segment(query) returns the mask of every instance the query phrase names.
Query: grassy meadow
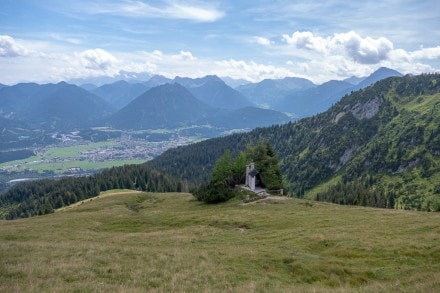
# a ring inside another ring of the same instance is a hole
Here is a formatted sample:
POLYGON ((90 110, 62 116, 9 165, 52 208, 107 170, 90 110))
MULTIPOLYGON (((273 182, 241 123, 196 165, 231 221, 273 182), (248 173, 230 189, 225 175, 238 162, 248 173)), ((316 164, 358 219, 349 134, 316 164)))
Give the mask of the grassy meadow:
POLYGON ((92 200, 49 215, 12 221, 0 221, 0 292, 225 292, 437 292, 440 287, 440 214, 344 206, 295 199, 291 199, 244 205, 236 198, 225 204, 207 205, 195 201, 190 194, 157 194, 126 191, 112 191, 92 200))

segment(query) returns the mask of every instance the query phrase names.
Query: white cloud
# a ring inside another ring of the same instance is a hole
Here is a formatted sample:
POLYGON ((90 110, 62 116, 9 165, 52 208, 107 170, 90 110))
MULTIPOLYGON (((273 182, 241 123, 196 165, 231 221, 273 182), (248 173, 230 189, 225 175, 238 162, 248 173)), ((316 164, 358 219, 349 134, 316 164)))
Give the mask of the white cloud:
POLYGON ((121 71, 141 73, 160 74, 171 78, 176 76, 199 77, 211 74, 241 78, 256 82, 266 78, 281 78, 292 76, 307 78, 316 83, 320 83, 333 79, 341 79, 353 76, 365 76, 382 66, 392 68, 404 73, 418 73, 440 71, 436 66, 440 60, 440 46, 429 48, 419 48, 413 51, 396 48, 388 39, 380 38, 362 37, 354 32, 320 36, 309 32, 297 32, 290 35, 283 35, 282 43, 269 40, 272 44, 263 46, 263 59, 232 58, 228 59, 203 57, 186 50, 178 50, 174 52, 164 52, 159 50, 126 52, 108 51, 98 48, 75 52, 64 43, 54 43, 20 39, 20 43, 8 36, 1 36, 2 41, 6 40, 9 46, 1 46, 1 56, 17 56, 17 58, 0 58, 0 82, 9 84, 23 81, 44 82, 53 82, 75 78, 106 75, 115 76, 121 71), (25 50, 32 47, 32 51, 25 50))
POLYGON ((174 59, 175 58, 179 60, 188 60, 192 61, 197 59, 192 55, 192 53, 188 51, 180 51, 180 54, 178 55, 174 55, 174 59))
POLYGON ((245 61, 241 60, 229 59, 230 60, 215 61, 213 69, 215 71, 211 74, 216 74, 222 76, 229 76, 233 78, 238 78, 256 82, 265 79, 269 78, 274 79, 282 78, 288 76, 294 76, 295 73, 284 67, 280 67, 278 66, 261 64, 253 61, 245 61))
POLYGON ((82 62, 86 68, 96 70, 100 70, 105 71, 113 67, 117 63, 117 59, 111 54, 106 51, 99 48, 95 48, 97 49, 93 49, 82 51, 84 52, 79 53, 79 57, 81 57, 82 62))
MULTIPOLYGON (((127 57, 127 59, 132 58, 138 60, 132 63, 134 64, 141 61, 154 64, 154 70, 150 73, 160 74, 172 78, 176 76, 197 77, 213 74, 220 76, 229 76, 235 78, 241 78, 253 81, 259 81, 265 78, 281 78, 294 75, 294 72, 283 66, 279 67, 274 65, 268 65, 259 63, 252 61, 248 61, 232 59, 226 60, 216 60, 196 57, 190 52, 182 51, 178 54, 167 54, 156 50, 152 52, 142 52, 141 57, 138 61, 139 56, 132 55, 127 57), (160 52, 160 59, 157 58, 158 52, 160 52)), ((130 71, 135 67, 127 65, 124 70, 130 71)))
POLYGON ((154 50, 153 52, 149 53, 147 53, 147 57, 148 56, 154 60, 162 60, 163 56, 163 53, 159 50, 154 50))
POLYGON ((440 59, 440 46, 436 46, 438 47, 428 48, 423 48, 419 50, 414 51, 409 53, 409 57, 415 60, 421 60, 426 59, 430 60, 435 59, 440 59))
POLYGON ((274 42, 269 39, 262 37, 256 36, 252 39, 258 44, 264 46, 269 46, 274 43, 274 42))
POLYGON ((217 20, 223 17, 224 13, 212 8, 199 7, 181 4, 175 3, 171 3, 171 5, 165 9, 164 14, 172 18, 177 18, 192 20, 202 22, 212 22, 217 20))
POLYGON ((342 54, 361 64, 376 64, 383 60, 387 59, 388 55, 393 48, 392 42, 383 37, 376 39, 369 37, 362 38, 360 35, 353 31, 337 34, 324 38, 319 36, 315 36, 312 32, 300 32, 296 31, 291 36, 287 35, 283 35, 282 38, 288 45, 293 46, 298 49, 301 49, 314 51, 328 55, 335 55, 342 54))
POLYGON ((334 51, 341 48, 344 49, 348 56, 352 58, 357 62, 363 64, 376 64, 388 58, 388 54, 393 50, 393 43, 387 39, 383 37, 376 39, 369 37, 363 38, 354 31, 351 31, 347 33, 336 34, 332 37, 328 39, 328 46, 330 50, 334 51))
POLYGON ((21 45, 15 40, 11 37, 7 35, 0 35, 0 57, 14 57, 25 56, 29 53, 27 49, 21 45))
POLYGON ((190 20, 198 22, 211 22, 216 21, 224 16, 224 13, 214 7, 206 5, 202 6, 191 5, 181 1, 167 1, 162 5, 158 5, 154 6, 141 1, 127 0, 121 3, 98 3, 79 8, 82 12, 92 14, 108 14, 128 17, 143 18, 157 18, 190 20))
POLYGON ((297 31, 292 34, 292 36, 287 35, 283 34, 282 38, 286 43, 300 49, 315 50, 313 51, 323 52, 326 50, 327 42, 326 40, 318 36, 314 36, 313 32, 301 32, 297 31))
POLYGON ((375 38, 362 36, 353 31, 329 35, 318 35, 308 31, 304 32, 295 32, 290 35, 282 35, 282 42, 270 47, 266 53, 279 59, 289 60, 288 68, 296 74, 303 74, 308 78, 318 83, 333 79, 341 79, 353 76, 365 76, 382 66, 392 68, 405 74, 409 73, 418 74, 425 72, 439 72, 439 68, 434 68, 440 64, 440 46, 428 48, 420 48, 411 52, 400 48, 396 48, 390 40, 384 37, 375 38))

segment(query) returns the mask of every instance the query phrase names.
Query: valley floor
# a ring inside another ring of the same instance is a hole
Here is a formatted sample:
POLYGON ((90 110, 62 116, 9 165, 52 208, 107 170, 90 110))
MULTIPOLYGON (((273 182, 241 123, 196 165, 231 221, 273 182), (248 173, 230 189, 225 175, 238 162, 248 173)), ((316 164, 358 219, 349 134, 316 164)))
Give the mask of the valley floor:
POLYGON ((100 292, 117 291, 140 292, 226 292, 360 292, 435 292, 440 286, 440 214, 343 206, 293 199, 241 206, 239 199, 217 205, 206 205, 196 201, 188 194, 160 194, 114 191, 74 207, 44 216, 12 221, 0 221, 0 292, 100 292))

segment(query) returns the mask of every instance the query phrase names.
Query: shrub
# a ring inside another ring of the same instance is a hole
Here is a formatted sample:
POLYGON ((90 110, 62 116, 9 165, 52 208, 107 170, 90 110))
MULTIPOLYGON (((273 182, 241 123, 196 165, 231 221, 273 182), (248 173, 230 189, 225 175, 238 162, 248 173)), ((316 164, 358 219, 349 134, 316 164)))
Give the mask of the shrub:
POLYGON ((193 193, 193 195, 197 200, 202 201, 206 203, 217 203, 224 202, 228 200, 233 197, 234 197, 234 190, 226 187, 223 185, 215 185, 211 183, 205 185, 203 185, 196 189, 193 193))

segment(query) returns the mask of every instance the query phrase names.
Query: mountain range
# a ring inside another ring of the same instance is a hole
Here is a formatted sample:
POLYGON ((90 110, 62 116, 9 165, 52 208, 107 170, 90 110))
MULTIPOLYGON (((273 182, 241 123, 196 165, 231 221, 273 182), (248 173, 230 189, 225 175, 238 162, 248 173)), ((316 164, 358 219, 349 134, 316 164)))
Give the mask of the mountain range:
MULTIPOLYGON (((382 79, 392 76, 403 76, 399 72, 386 68, 380 68, 369 76, 361 78, 353 77, 343 81, 331 81, 318 85, 306 79, 293 77, 273 80, 266 79, 258 83, 248 83, 243 85, 244 80, 237 80, 237 84, 242 84, 235 89, 229 86, 220 78, 216 76, 206 76, 202 78, 192 78, 178 77, 171 79, 158 75, 152 77, 146 82, 138 83, 131 83, 124 81, 107 84, 91 91, 111 104, 115 109, 120 109, 136 98, 136 95, 153 87, 169 83, 177 83, 187 88, 197 99, 214 108, 220 109, 237 110, 241 108, 255 106, 286 113, 298 118, 310 116, 324 111, 346 94, 368 86, 382 79)), ((225 78, 228 82, 233 83, 232 78, 225 78)), ((277 123, 275 119, 272 123, 277 123)))
POLYGON ((277 80, 264 80, 258 83, 253 83, 244 85, 236 88, 246 97, 258 105, 280 111, 290 113, 299 118, 307 117, 324 111, 346 94, 366 87, 378 81, 388 77, 397 76, 402 76, 402 74, 389 68, 381 67, 370 75, 366 77, 362 78, 353 77, 342 81, 331 80, 320 85, 316 85, 307 79, 295 78, 288 78, 277 80))
POLYGON ((63 130, 106 125, 128 129, 152 128, 159 127, 170 128, 197 123, 228 129, 245 129, 289 122, 290 118, 281 112, 292 114, 298 118, 314 115, 325 110, 349 92, 365 87, 388 76, 402 76, 398 72, 385 68, 381 68, 368 77, 361 79, 350 78, 352 83, 345 81, 331 81, 317 86, 309 80, 298 78, 287 78, 276 80, 267 79, 257 83, 249 83, 233 89, 217 76, 207 76, 200 78, 192 78, 178 77, 171 79, 161 76, 154 76, 145 81, 148 75, 136 75, 129 73, 122 73, 118 76, 124 79, 100 86, 87 83, 81 87, 63 82, 56 84, 40 84, 26 83, 0 87, 0 116, 15 121, 19 121, 31 128, 40 128, 50 130, 63 130), (168 86, 166 93, 159 93, 165 88, 145 94, 151 90, 168 84, 177 84, 186 89, 168 86), (165 97, 168 93, 172 96, 165 97))
MULTIPOLYGON (((254 128, 254 127, 285 123, 290 120, 286 115, 276 111, 251 107, 236 107, 239 109, 225 109, 213 107, 217 104, 213 100, 208 104, 195 97, 190 90, 195 88, 200 89, 200 92, 206 92, 209 97, 209 90, 215 87, 215 85, 207 86, 204 80, 210 77, 204 79, 192 81, 196 82, 196 85, 186 84, 187 88, 178 83, 168 83, 152 88, 132 101, 126 106, 106 119, 104 123, 114 128, 123 129, 145 129, 168 128, 177 128, 185 126, 198 125, 209 125, 220 128, 227 129, 231 129, 254 128)), ((212 83, 218 83, 215 79, 212 83)), ((221 95, 212 95, 218 97, 221 95)))
POLYGON ((55 84, 50 84, 40 85, 32 83, 20 84, 12 86, 4 87, 0 89, 0 115, 11 120, 18 121, 27 125, 32 128, 52 129, 69 129, 77 127, 86 127, 95 119, 104 117, 113 111, 112 107, 99 97, 79 87, 63 82, 55 84))
POLYGON ((206 182, 216 161, 227 149, 234 157, 250 143, 261 139, 269 143, 280 158, 282 170, 291 195, 346 204, 354 204, 393 208, 440 211, 440 74, 430 74, 417 76, 391 77, 380 81, 368 87, 345 96, 326 111, 311 117, 302 119, 294 123, 256 129, 252 131, 209 140, 176 149, 171 149, 146 164, 182 180, 195 183, 206 182))
POLYGON ((291 77, 281 79, 266 79, 258 83, 251 83, 240 86, 236 89, 240 92, 250 100, 259 105, 270 107, 278 102, 290 93, 316 87, 314 83, 306 79, 291 77))

